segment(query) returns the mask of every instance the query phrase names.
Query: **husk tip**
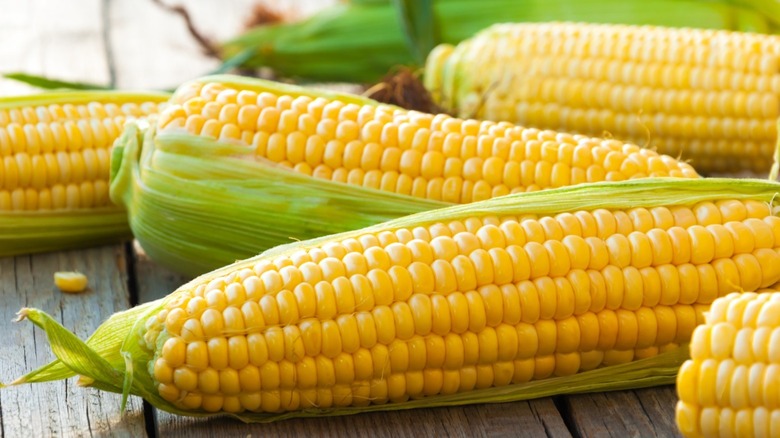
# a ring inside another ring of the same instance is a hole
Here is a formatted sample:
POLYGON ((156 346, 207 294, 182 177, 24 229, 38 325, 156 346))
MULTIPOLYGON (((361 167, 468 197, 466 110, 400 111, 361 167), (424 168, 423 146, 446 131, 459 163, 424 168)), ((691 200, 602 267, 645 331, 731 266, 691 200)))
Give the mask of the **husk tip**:
POLYGON ((9 387, 21 385, 27 383, 27 381, 25 377, 20 377, 7 384, 5 383, 0 382, 0 389, 9 387))
POLYGON ((29 308, 22 308, 18 313, 17 311, 16 318, 12 321, 15 322, 20 322, 28 318, 29 313, 35 309, 29 308))

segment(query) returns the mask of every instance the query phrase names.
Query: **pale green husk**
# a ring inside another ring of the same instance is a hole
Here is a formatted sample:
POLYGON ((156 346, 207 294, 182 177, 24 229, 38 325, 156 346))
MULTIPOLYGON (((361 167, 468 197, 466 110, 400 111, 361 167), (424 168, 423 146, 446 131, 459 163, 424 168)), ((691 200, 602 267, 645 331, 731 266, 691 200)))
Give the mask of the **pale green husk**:
POLYGON ((127 208, 133 233, 144 249, 155 261, 183 273, 196 275, 237 260, 255 255, 263 250, 287 242, 306 239, 362 227, 403 215, 438 207, 445 204, 319 180, 255 159, 253 152, 247 147, 222 143, 202 137, 185 134, 168 134, 155 136, 154 126, 143 132, 130 125, 116 146, 114 160, 119 165, 111 186, 111 199, 127 208))
MULTIPOLYGON (((236 143, 228 143, 186 133, 157 133, 154 124, 144 129, 131 123, 116 144, 112 160, 111 197, 114 202, 127 208, 133 233, 147 253, 156 261, 183 273, 197 275, 238 260, 253 256, 264 250, 280 244, 356 229, 405 215, 448 205, 444 203, 313 178, 290 170, 256 156, 252 147, 236 143)), ((325 96, 350 103, 377 104, 373 101, 357 96, 292 87, 265 81, 227 76, 201 78, 205 82, 219 82, 261 92, 266 87, 292 95, 325 96)))
MULTIPOLYGON (((256 257, 227 266, 199 277, 177 289, 182 293, 190 293, 197 285, 253 265, 262 259, 269 259, 333 240, 341 240, 363 234, 478 216, 493 215, 553 214, 581 210, 688 205, 699 202, 725 199, 754 200, 772 203, 780 190, 780 183, 768 181, 743 179, 703 179, 693 180, 665 178, 661 179, 642 179, 626 182, 589 184, 537 192, 512 195, 466 205, 460 205, 419 213, 362 229, 276 247, 256 257)), ((185 412, 165 401, 156 394, 148 365, 156 353, 142 347, 145 321, 178 296, 175 292, 167 297, 112 316, 84 343, 43 312, 35 309, 23 309, 20 314, 45 330, 53 347, 57 360, 17 380, 14 384, 42 382, 82 375, 88 383, 100 389, 143 397, 158 408, 182 415, 202 416, 213 415, 201 411, 185 412)), ((528 383, 427 398, 404 403, 357 407, 307 410, 280 414, 247 413, 232 415, 244 421, 261 422, 301 416, 341 415, 380 410, 397 410, 410 408, 513 401, 561 394, 633 388, 673 383, 678 367, 687 356, 687 346, 657 356, 630 363, 584 372, 573 376, 559 377, 528 383)))
POLYGON ((30 212, 0 212, 0 257, 51 251, 108 244, 130 239, 131 235, 125 210, 117 207, 104 207, 92 209, 61 210, 30 212))
MULTIPOLYGON (((132 237, 124 209, 114 206, 88 209, 66 210, 0 212, 0 257, 99 245, 121 241, 132 237)), ((122 103, 129 101, 145 100, 163 102, 170 96, 164 93, 141 92, 91 91, 60 91, 25 96, 0 98, 0 110, 32 106, 58 104, 82 104, 94 101, 122 103)))

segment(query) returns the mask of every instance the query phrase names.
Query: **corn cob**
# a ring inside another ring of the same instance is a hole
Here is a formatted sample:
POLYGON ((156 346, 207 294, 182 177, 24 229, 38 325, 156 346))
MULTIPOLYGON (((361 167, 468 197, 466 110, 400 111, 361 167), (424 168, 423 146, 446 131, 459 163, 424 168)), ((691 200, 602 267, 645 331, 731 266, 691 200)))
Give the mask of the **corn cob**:
POLYGON ((117 315, 105 324, 84 344, 40 311, 26 308, 21 314, 47 330, 59 360, 14 382, 29 383, 83 374, 83 382, 110 391, 139 394, 159 408, 184 415, 228 413, 247 421, 266 421, 290 417, 521 399, 578 391, 589 391, 671 383, 694 327, 701 322, 711 302, 735 289, 758 290, 780 281, 780 219, 769 204, 780 190, 779 183, 750 180, 712 179, 645 179, 618 183, 597 183, 504 197, 412 215, 357 231, 289 244, 197 278, 163 299, 117 315))
MULTIPOLYGON (((240 60, 244 67, 270 67, 281 76, 306 78, 320 81, 377 82, 395 66, 422 64, 409 49, 392 1, 353 2, 328 8, 314 16, 299 22, 260 26, 224 43, 220 54, 225 59, 240 60)), ((569 0, 478 0, 436 0, 434 4, 437 38, 440 43, 456 44, 492 24, 504 22, 543 22, 553 20, 577 20, 586 22, 659 25, 776 33, 778 26, 778 7, 771 2, 745 2, 693 0, 590 0, 573 2, 569 0)))
POLYGON ((452 203, 467 203, 508 194, 604 180, 616 181, 650 176, 698 177, 692 167, 667 156, 619 142, 519 127, 505 123, 483 122, 407 111, 355 96, 331 94, 257 80, 228 77, 210 77, 181 86, 144 140, 129 132, 116 151, 125 153, 111 188, 112 200, 130 209, 133 232, 150 254, 166 264, 185 267, 197 274, 292 239, 304 239, 365 226, 405 214, 452 203), (215 211, 215 205, 243 211, 199 218, 193 227, 209 227, 206 233, 180 224, 204 210, 215 211), (178 184, 173 179, 186 180, 187 193, 165 194, 178 184), (210 250, 195 257, 180 245, 191 245, 210 250), (307 201, 291 205, 290 196, 303 196, 307 201), (200 200, 210 192, 215 195, 206 203, 200 200), (258 233, 257 224, 267 225, 258 233), (172 237, 176 245, 166 243, 172 237))
POLYGON ((463 116, 507 121, 595 136, 607 131, 619 139, 653 147, 663 154, 686 156, 700 172, 769 171, 775 146, 780 90, 780 37, 748 33, 636 26, 592 25, 578 23, 496 24, 457 46, 441 45, 429 54, 425 77, 426 86, 444 108, 463 116))
POLYGON ((168 96, 163 94, 114 92, 59 92, 31 96, 0 99, 0 256, 50 250, 108 242, 130 236, 125 213, 110 202, 108 191, 110 148, 127 121, 155 113, 168 96))
POLYGON ((762 294, 748 293, 733 293, 715 301, 706 316, 706 322, 695 329, 690 346, 691 359, 685 362, 681 368, 677 379, 677 389, 680 400, 676 409, 676 418, 679 429, 684 436, 697 437, 724 437, 729 436, 750 437, 771 437, 780 434, 780 416, 777 391, 780 386, 780 376, 778 372, 777 337, 780 320, 778 309, 780 294, 775 289, 762 294))

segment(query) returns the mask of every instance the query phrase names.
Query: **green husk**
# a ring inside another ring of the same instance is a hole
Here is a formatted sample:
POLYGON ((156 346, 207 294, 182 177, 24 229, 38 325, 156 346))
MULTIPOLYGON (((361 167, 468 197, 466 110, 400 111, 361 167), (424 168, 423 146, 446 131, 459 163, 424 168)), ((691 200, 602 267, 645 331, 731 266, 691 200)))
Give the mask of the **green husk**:
POLYGON ((424 63, 428 53, 438 44, 438 23, 434 18, 433 0, 392 0, 398 12, 400 22, 407 40, 407 45, 419 65, 424 63))
MULTIPOLYGON (((246 50, 253 50, 256 54, 240 64, 246 67, 271 67, 278 75, 319 81, 376 82, 395 66, 423 67, 408 44, 408 40, 417 41, 417 31, 405 33, 403 23, 409 22, 394 8, 392 0, 380 1, 355 2, 333 6, 305 20, 296 23, 267 25, 252 29, 222 45, 220 56, 229 63, 233 57, 246 56, 246 50)), ((737 1, 717 0, 528 0, 520 2, 513 0, 439 0, 434 2, 434 18, 427 20, 429 29, 436 28, 436 43, 456 44, 491 24, 509 22, 571 21, 601 23, 641 24, 776 33, 780 27, 780 16, 777 5, 770 0, 737 1)), ((421 29, 419 24, 408 29, 421 29)))
MULTIPOLYGON (((73 248, 92 246, 117 242, 131 238, 131 234, 124 209, 114 206, 87 209, 36 211, 0 211, 0 257, 73 248)), ((159 102, 166 101, 169 95, 164 93, 97 91, 62 91, 15 97, 0 98, 0 111, 27 106, 58 104, 80 104, 96 101, 121 103, 128 100, 146 99, 159 102)))
MULTIPOLYGON (((130 124, 116 144, 112 160, 111 197, 114 202, 127 208, 133 233, 147 253, 156 261, 185 274, 197 275, 234 261, 253 256, 266 249, 281 244, 359 228, 408 214, 444 206, 444 203, 312 178, 257 158, 252 147, 181 133, 157 133, 154 124, 142 129, 136 124, 130 124)), ((304 89, 248 79, 216 76, 202 79, 211 82, 217 81, 259 91, 268 85, 291 95, 303 93, 304 89)), ((377 103, 357 96, 305 89, 306 95, 321 96, 359 104, 377 103)))
POLYGON ((137 126, 129 126, 118 142, 112 159, 116 164, 116 172, 111 184, 111 199, 127 208, 133 233, 149 256, 159 263, 186 274, 196 275, 234 261, 255 255, 264 249, 295 240, 301 240, 358 228, 400 216, 446 205, 439 202, 423 200, 311 178, 254 158, 254 152, 248 147, 230 145, 206 138, 184 134, 155 135, 154 125, 142 132, 137 126))
MULTIPOLYGON (((147 319, 183 294, 187 294, 198 285, 254 265, 260 260, 269 260, 334 240, 341 240, 363 234, 486 215, 554 214, 582 209, 629 209, 635 207, 690 205, 700 202, 725 199, 754 200, 772 203, 780 191, 780 183, 770 181, 741 179, 684 179, 660 178, 622 182, 586 184, 538 192, 517 194, 464 205, 459 205, 407 216, 363 229, 275 247, 256 257, 230 265, 204 275, 183 286, 167 297, 112 316, 86 342, 82 342, 43 312, 35 309, 23 309, 20 316, 30 320, 46 332, 57 360, 16 380, 13 384, 42 382, 82 375, 82 382, 107 391, 141 396, 160 409, 183 415, 200 416, 214 415, 201 411, 185 412, 160 398, 156 393, 148 365, 156 354, 144 348, 143 337, 147 319)), ((436 396, 404 403, 328 409, 313 409, 279 414, 253 413, 236 414, 232 416, 247 422, 263 422, 295 417, 330 415, 345 415, 371 411, 514 401, 563 394, 633 388, 673 383, 677 369, 687 356, 687 346, 676 349, 651 358, 585 372, 572 376, 551 378, 534 382, 444 396, 436 396)), ((162 336, 157 338, 158 348, 164 340, 162 336)), ((309 191, 305 188, 300 190, 304 196, 309 191)))
POLYGON ((119 242, 132 238, 125 211, 115 206, 91 209, 43 211, 30 213, 26 212, 0 212, 0 257, 94 246, 119 242))
POLYGON ((20 72, 2 74, 2 77, 20 82, 38 88, 48 90, 61 90, 65 89, 74 90, 109 90, 115 88, 108 85, 97 84, 93 83, 67 81, 36 75, 20 72))

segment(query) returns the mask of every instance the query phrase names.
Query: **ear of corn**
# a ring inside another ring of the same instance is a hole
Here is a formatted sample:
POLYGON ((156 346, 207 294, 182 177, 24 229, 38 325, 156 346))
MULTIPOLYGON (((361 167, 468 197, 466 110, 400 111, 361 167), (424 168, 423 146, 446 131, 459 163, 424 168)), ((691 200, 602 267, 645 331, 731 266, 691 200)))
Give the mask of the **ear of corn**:
POLYGON ((456 203, 467 203, 516 192, 537 190, 595 181, 667 176, 692 178, 698 176, 690 165, 637 146, 614 141, 520 127, 504 123, 484 122, 406 111, 355 96, 321 92, 257 80, 225 76, 206 78, 181 86, 169 106, 149 129, 129 128, 116 147, 111 192, 113 201, 128 208, 135 236, 154 259, 178 270, 198 274, 290 240, 300 240, 355 229, 403 215, 456 203))
MULTIPOLYGON (((326 9, 314 16, 301 22, 261 26, 224 43, 221 54, 223 58, 247 58, 243 65, 249 67, 271 67, 277 74, 289 77, 300 77, 323 81, 376 82, 397 65, 414 65, 415 59, 407 47, 403 31, 391 0, 340 4, 326 9)), ((770 1, 741 2, 682 0, 583 0, 575 2, 567 0, 527 0, 520 2, 513 0, 441 0, 433 3, 441 43, 456 44, 492 24, 506 22, 543 22, 553 20, 576 20, 585 22, 639 24, 765 32, 777 32, 778 26, 776 6, 770 1)))
POLYGON ((431 51, 425 73, 426 86, 443 107, 461 116, 510 121, 545 128, 600 136, 606 131, 616 138, 656 148, 660 153, 685 156, 701 172, 767 172, 771 164, 777 132, 776 126, 780 105, 780 36, 749 33, 640 26, 597 25, 579 23, 497 24, 456 46, 442 45, 431 51))
POLYGON ((130 232, 124 211, 111 203, 109 197, 110 148, 127 121, 156 113, 159 105, 169 97, 165 94, 118 92, 58 92, 22 97, 0 99, 0 256, 5 256, 105 243, 129 237, 130 232))
POLYGON ((715 301, 706 316, 706 321, 694 331, 690 347, 690 360, 686 361, 681 368, 677 379, 677 391, 680 399, 676 409, 676 423, 684 436, 697 437, 739 436, 768 437, 780 435, 780 423, 778 415, 778 389, 780 385, 780 375, 778 368, 778 337, 780 325, 780 293, 775 289, 762 294, 748 293, 733 293, 715 301))
POLYGON ((711 179, 645 179, 615 183, 598 183, 509 196, 416 214, 351 232, 285 245, 194 279, 165 298, 113 316, 84 344, 40 310, 24 309, 20 314, 46 330, 58 360, 13 383, 32 383, 83 375, 81 382, 105 390, 141 395, 159 408, 186 415, 230 414, 246 421, 267 421, 296 416, 348 414, 376 410, 515 400, 572 392, 634 387, 672 382, 693 330, 713 301, 735 289, 759 290, 780 281, 780 220, 771 204, 780 189, 779 183, 751 180, 711 179))

